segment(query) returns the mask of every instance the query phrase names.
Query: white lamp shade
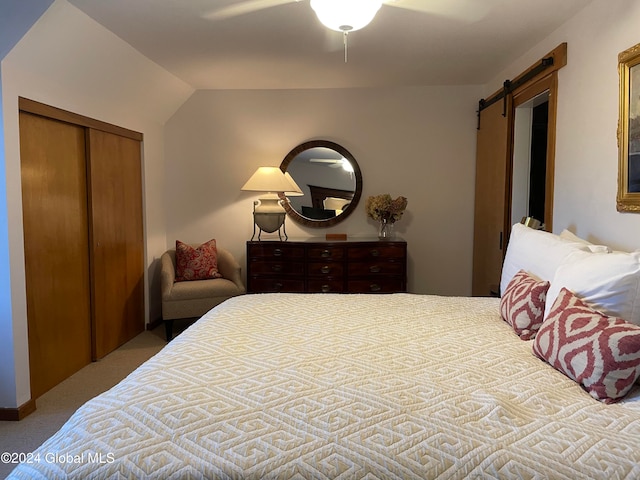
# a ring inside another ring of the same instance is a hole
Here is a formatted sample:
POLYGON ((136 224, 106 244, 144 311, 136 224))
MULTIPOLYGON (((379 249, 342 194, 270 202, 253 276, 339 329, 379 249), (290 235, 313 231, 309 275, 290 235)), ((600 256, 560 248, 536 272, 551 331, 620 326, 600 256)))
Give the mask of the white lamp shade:
POLYGON ((256 171, 244 185, 241 190, 246 191, 269 192, 301 192, 300 188, 294 183, 292 178, 287 178, 283 172, 277 167, 259 167, 256 171))
POLYGON ((367 25, 372 21, 382 4, 382 0, 311 0, 310 4, 322 24, 333 30, 344 32, 359 30, 367 25))

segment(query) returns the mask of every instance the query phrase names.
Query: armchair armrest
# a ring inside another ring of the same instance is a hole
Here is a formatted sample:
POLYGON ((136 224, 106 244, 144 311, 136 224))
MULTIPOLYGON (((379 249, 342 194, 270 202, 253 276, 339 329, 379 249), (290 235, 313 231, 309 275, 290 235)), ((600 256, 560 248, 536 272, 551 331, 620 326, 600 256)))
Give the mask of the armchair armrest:
POLYGON ((175 281, 175 251, 166 251, 161 257, 161 279, 160 277, 162 299, 165 300, 169 297, 175 281))
POLYGON ((246 289, 242 280, 241 273, 241 267, 233 255, 228 251, 222 248, 218 247, 218 255, 217 257, 218 269, 223 278, 227 279, 236 284, 241 293, 245 293, 246 289))

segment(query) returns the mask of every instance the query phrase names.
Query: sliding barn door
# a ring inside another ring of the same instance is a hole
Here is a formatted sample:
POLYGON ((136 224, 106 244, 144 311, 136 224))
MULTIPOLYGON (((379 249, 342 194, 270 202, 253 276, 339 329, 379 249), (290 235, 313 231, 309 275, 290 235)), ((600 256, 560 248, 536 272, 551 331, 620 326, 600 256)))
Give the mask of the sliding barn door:
POLYGON ((473 267, 472 292, 473 296, 488 296, 497 291, 500 280, 505 240, 506 197, 508 188, 507 167, 509 163, 508 139, 510 128, 511 96, 508 95, 506 109, 503 101, 497 101, 480 112, 479 127, 477 138, 476 176, 473 267))
POLYGON ((27 113, 19 112, 21 165, 28 334, 32 398, 36 398, 89 363, 91 358, 90 292, 85 147, 85 128, 27 113))
POLYGON ((141 158, 141 143, 133 139, 89 128, 89 156, 91 247, 94 344, 95 359, 101 358, 144 330, 144 272, 141 158))
MULTIPOLYGON (((532 100, 543 92, 548 92, 549 101, 548 112, 546 156, 544 168, 545 172, 541 180, 544 184, 544 222, 549 230, 552 225, 554 164, 555 146, 555 122, 557 99, 557 70, 567 64, 567 44, 563 43, 512 81, 506 81, 502 89, 485 101, 480 102, 481 107, 477 137, 474 239, 472 294, 476 296, 498 295, 503 260, 512 224, 512 189, 523 189, 512 182, 513 169, 515 104, 521 104, 532 100)), ((524 193, 516 190, 516 196, 524 193)))

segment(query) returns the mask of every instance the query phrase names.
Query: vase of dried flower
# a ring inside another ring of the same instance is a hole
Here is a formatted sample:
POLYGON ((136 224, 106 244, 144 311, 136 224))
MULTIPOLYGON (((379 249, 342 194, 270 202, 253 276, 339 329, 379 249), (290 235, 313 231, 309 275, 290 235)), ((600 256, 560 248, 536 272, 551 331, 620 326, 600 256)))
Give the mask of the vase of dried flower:
POLYGON ((379 221, 379 225, 378 238, 381 240, 391 240, 394 236, 394 222, 392 222, 387 219, 382 219, 379 221))

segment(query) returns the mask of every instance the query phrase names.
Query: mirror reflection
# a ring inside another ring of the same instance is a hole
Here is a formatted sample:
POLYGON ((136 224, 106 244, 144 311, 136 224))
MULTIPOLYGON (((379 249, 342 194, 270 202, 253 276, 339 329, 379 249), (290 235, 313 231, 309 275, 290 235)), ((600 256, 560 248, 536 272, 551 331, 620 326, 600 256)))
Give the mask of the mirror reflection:
POLYGON ((333 225, 344 219, 356 206, 362 190, 362 177, 356 161, 348 151, 339 145, 328 141, 319 140, 304 143, 290 152, 282 163, 281 169, 290 174, 301 189, 303 194, 285 193, 287 200, 285 207, 289 215, 296 221, 305 225, 315 227, 325 227, 333 225))

